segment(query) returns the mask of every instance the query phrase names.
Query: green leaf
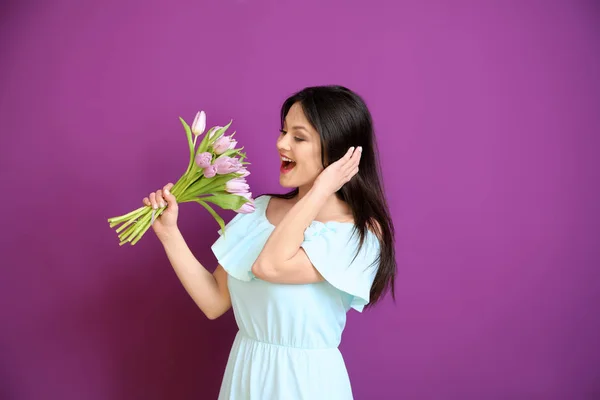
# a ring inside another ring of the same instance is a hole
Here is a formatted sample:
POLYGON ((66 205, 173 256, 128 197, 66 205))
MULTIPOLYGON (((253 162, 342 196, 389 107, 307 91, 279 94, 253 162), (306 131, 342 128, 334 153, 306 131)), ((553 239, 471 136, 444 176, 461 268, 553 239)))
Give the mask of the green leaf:
POLYGON ((227 156, 229 157, 234 154, 239 155, 237 154, 241 155, 245 153, 239 152, 244 148, 242 147, 240 148, 238 148, 230 149, 226 151, 218 157, 227 156))
POLYGON ((223 209, 236 210, 243 206, 248 201, 245 197, 232 194, 217 194, 207 197, 202 197, 202 200, 213 203, 217 205, 223 209))
POLYGON ((205 202, 199 199, 194 199, 194 201, 195 201, 202 205, 213 217, 216 220, 224 234, 225 230, 225 225, 224 221, 216 212, 216 211, 205 202))
POLYGON ((222 128, 218 129, 212 137, 211 140, 213 143, 224 134, 231 125, 233 121, 231 119, 230 122, 222 128))
POLYGON ((202 140, 198 149, 198 153, 205 152, 219 137, 223 135, 233 122, 232 119, 226 126, 220 128, 220 129, 216 130, 214 134, 210 135, 211 128, 204 136, 203 140, 202 140))
POLYGON ((191 130, 189 126, 182 117, 179 117, 180 120, 185 130, 188 142, 190 154, 190 158, 188 166, 188 171, 189 171, 192 165, 194 158, 194 144, 192 138, 192 134, 191 130))
POLYGON ((204 193, 206 194, 211 193, 217 190, 217 189, 221 190, 225 190, 225 186, 228 181, 239 176, 241 174, 233 173, 221 175, 216 175, 215 177, 206 179, 207 183, 201 187, 201 192, 194 195, 198 195, 204 193))
POLYGON ((200 154, 204 152, 208 149, 208 143, 210 134, 212 130, 212 128, 210 128, 204 135, 198 148, 197 154, 200 154))
POLYGON ((178 200, 185 201, 197 196, 203 192, 203 188, 207 185, 208 179, 200 179, 195 182, 187 187, 185 189, 178 199, 178 200))

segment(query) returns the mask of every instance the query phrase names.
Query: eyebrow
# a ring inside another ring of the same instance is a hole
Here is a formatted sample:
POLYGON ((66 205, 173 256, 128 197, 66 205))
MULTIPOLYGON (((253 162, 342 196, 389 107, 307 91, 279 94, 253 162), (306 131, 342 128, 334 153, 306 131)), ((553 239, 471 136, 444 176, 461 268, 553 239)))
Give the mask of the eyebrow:
POLYGON ((302 126, 294 126, 290 129, 295 130, 293 129, 298 130, 303 130, 307 132, 308 134, 308 130, 302 126))

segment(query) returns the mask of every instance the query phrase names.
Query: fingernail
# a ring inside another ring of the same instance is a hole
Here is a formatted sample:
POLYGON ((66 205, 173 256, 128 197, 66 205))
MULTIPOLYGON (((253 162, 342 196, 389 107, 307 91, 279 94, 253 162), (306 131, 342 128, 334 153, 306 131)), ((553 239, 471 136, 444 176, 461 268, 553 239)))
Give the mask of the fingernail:
POLYGON ((165 203, 163 202, 161 202, 160 205, 161 208, 165 207, 165 203))
POLYGON ((362 147, 360 146, 356 149, 360 152, 362 152, 362 147))
POLYGON ((354 146, 350 147, 349 151, 352 152, 354 150, 354 146))
POLYGON ((157 209, 159 207, 156 205, 157 204, 153 205, 153 209, 157 209))
POLYGON ((171 194, 170 193, 168 189, 165 189, 164 193, 167 195, 171 194))

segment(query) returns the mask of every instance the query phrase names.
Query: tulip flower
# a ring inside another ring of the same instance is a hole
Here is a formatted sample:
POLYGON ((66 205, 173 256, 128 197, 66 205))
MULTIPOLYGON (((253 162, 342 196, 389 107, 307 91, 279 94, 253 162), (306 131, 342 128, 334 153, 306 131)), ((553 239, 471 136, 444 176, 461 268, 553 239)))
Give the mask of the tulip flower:
POLYGON ((252 200, 250 201, 245 203, 238 209, 234 211, 241 214, 248 214, 254 212, 255 210, 254 202, 252 200))
POLYGON ((229 157, 225 156, 221 156, 215 160, 214 164, 216 168, 217 173, 221 175, 237 172, 242 166, 239 159, 229 157))
POLYGON ((240 194, 241 193, 245 193, 249 191, 249 186, 244 178, 235 178, 226 182, 226 190, 230 193, 240 194))
POLYGON ((249 200, 252 200, 252 193, 250 192, 247 192, 243 193, 239 193, 236 195, 244 197, 249 200))
POLYGON ((204 153, 197 154, 195 158, 195 161, 198 167, 204 169, 210 166, 212 161, 212 154, 209 152, 202 152, 204 153))
POLYGON ((210 178, 214 177, 217 173, 217 169, 215 165, 209 165, 208 167, 204 168, 203 173, 203 174, 206 178, 210 178))
POLYGON ((196 137, 200 135, 204 132, 206 125, 206 115, 204 111, 199 111, 196 115, 196 116, 193 122, 191 129, 192 132, 196 137))
POLYGON ((250 173, 245 167, 241 167, 237 172, 242 174, 241 177, 244 178, 251 174, 250 173))
POLYGON ((213 146, 213 149, 215 153, 219 155, 230 149, 234 149, 237 144, 237 141, 233 139, 229 136, 222 136, 216 140, 213 146))
POLYGON ((220 129, 224 127, 218 126, 216 126, 212 128, 211 129, 208 134, 209 138, 212 138, 215 133, 220 129))
POLYGON ((236 195, 244 197, 249 200, 247 201, 249 202, 244 203, 240 208, 235 210, 235 212, 244 214, 249 213, 251 213, 255 211, 254 201, 252 198, 252 193, 248 192, 243 192, 245 193, 236 193, 236 195))

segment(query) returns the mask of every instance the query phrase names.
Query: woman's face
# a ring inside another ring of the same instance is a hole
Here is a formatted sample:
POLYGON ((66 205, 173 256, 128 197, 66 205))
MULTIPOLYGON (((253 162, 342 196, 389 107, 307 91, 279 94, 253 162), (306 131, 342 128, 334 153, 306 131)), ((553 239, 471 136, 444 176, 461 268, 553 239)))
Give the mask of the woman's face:
POLYGON ((321 161, 321 148, 320 137, 318 133, 310 124, 305 116, 300 103, 295 103, 290 109, 285 119, 283 129, 277 141, 277 146, 281 160, 280 175, 280 186, 293 188, 300 187, 310 187, 323 169, 321 161))

